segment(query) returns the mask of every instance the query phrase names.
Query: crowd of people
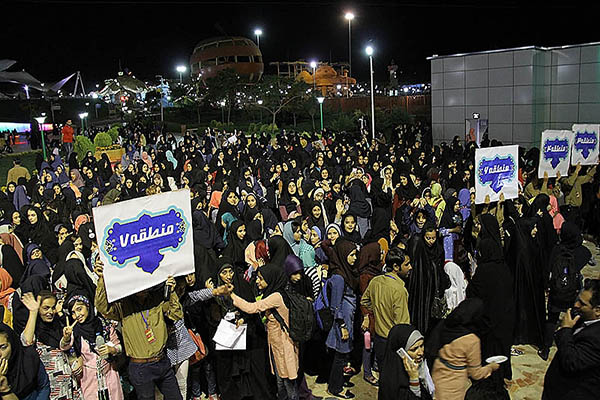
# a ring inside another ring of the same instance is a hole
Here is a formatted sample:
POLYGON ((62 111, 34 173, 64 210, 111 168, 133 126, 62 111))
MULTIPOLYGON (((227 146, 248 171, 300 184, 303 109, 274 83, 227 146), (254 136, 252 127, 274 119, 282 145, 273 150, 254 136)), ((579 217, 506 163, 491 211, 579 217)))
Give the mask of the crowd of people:
MULTIPOLYGON (((593 245, 600 243, 600 175, 594 166, 573 166, 568 176, 537 179, 538 149, 520 151, 519 198, 475 204, 474 143, 462 143, 458 137, 437 147, 427 143, 423 124, 396 127, 391 138, 371 140, 367 134, 278 132, 277 136, 205 133, 175 136, 136 121, 119 129, 125 152, 120 161, 111 162, 107 155, 78 154, 72 149, 73 131, 68 124, 63 131, 63 145, 52 148, 46 161, 40 154, 31 172, 16 160, 0 199, 0 306, 0 398, 5 399, 198 399, 205 395, 209 400, 317 399, 307 385, 306 375, 316 376, 316 383, 326 383, 328 396, 353 399, 351 376, 357 375, 378 389, 378 399, 507 399, 506 381, 512 378, 511 360, 521 352, 513 345, 532 345, 546 361, 555 341, 557 350, 547 372, 543 399, 595 399, 600 376, 600 280, 581 278, 584 265, 594 264, 593 245), (184 188, 191 190, 195 272, 114 302, 108 300, 91 208, 184 188), (246 328, 246 350, 219 350, 212 339, 222 319, 246 328), (301 321, 313 329, 298 333, 301 321), (308 314, 299 310, 310 303, 308 314)), ((482 147, 502 145, 485 137, 482 147)))

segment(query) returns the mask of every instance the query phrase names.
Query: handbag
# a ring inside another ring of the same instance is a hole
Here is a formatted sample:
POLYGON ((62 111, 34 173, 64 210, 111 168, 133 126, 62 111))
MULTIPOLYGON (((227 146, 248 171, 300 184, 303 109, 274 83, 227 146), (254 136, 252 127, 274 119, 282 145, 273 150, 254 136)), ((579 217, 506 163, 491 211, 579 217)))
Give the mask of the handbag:
POLYGON ((200 334, 196 333, 190 329, 187 329, 192 339, 199 349, 190 357, 189 362, 190 365, 193 365, 199 362, 207 356, 208 350, 204 344, 200 334))
POLYGON ((438 319, 444 319, 449 315, 450 311, 447 305, 447 302, 445 296, 439 297, 435 296, 432 303, 431 310, 431 317, 438 319))

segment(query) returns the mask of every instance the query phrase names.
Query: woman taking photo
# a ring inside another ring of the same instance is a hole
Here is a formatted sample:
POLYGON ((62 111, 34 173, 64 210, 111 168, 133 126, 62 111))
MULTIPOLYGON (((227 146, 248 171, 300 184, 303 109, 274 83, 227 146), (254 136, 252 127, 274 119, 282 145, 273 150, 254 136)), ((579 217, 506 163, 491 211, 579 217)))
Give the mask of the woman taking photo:
POLYGON ((429 400, 433 399, 435 388, 424 357, 424 336, 410 324, 400 324, 393 327, 389 333, 379 381, 379 389, 378 400, 411 400, 416 399, 429 400))
POLYGON ((274 312, 278 314, 289 327, 289 309, 286 303, 288 301, 285 289, 289 280, 280 265, 268 264, 259 269, 257 276, 257 288, 262 291, 262 299, 255 302, 249 302, 234 293, 230 295, 235 307, 248 314, 254 314, 265 312, 267 320, 266 324, 272 371, 277 378, 278 394, 279 398, 283 398, 287 395, 288 400, 298 400, 298 389, 296 381, 299 367, 299 354, 297 345, 293 342, 288 333, 282 329, 281 325, 276 319, 274 312))

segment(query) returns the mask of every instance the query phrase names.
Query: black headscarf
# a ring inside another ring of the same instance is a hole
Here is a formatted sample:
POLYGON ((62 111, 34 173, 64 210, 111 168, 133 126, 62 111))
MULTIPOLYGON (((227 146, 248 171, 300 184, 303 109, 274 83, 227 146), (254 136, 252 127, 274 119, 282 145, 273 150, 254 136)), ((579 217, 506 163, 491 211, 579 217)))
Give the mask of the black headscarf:
POLYGON ((244 221, 240 220, 235 220, 231 225, 229 229, 228 242, 222 254, 232 259, 234 266, 241 268, 245 270, 246 269, 245 258, 245 250, 249 242, 246 236, 242 241, 238 236, 237 231, 241 226, 245 225, 244 221))
POLYGON ((449 229, 454 228, 462 224, 462 217, 460 211, 455 213, 454 209, 455 205, 459 201, 457 197, 451 196, 446 202, 445 208, 439 224, 439 228, 445 228, 449 229))
POLYGON ((271 263, 283 268, 283 264, 286 258, 290 254, 294 254, 290 246, 287 242, 282 236, 276 235, 269 238, 268 243, 268 247, 270 258, 271 263))
POLYGON ((25 269, 21 260, 14 249, 9 244, 5 244, 0 247, 1 256, 0 265, 9 273, 12 278, 13 282, 11 287, 18 288, 19 282, 20 282, 25 269))
MULTIPOLYGON (((222 256, 217 261, 216 270, 217 274, 216 281, 218 286, 226 284, 221 278, 220 274, 224 269, 231 268, 234 272, 231 284, 234 286, 234 293, 245 300, 250 302, 254 302, 254 296, 252 290, 248 282, 243 279, 243 272, 233 264, 233 260, 226 256, 222 256)), ((217 303, 221 306, 223 314, 234 309, 233 303, 230 297, 221 296, 217 298, 217 303)))
POLYGON ((77 355, 81 355, 81 339, 88 341, 91 352, 96 352, 95 345, 97 336, 102 336, 105 340, 105 342, 110 341, 110 332, 108 324, 104 321, 100 315, 94 315, 95 312, 92 295, 83 289, 78 289, 74 290, 70 290, 66 303, 68 311, 72 314, 72 309, 76 301, 82 301, 88 308, 88 317, 84 322, 75 324, 73 331, 73 338, 74 336, 73 346, 77 355))
POLYGON ((282 267, 271 263, 269 263, 259 269, 259 272, 263 279, 268 283, 267 287, 263 291, 263 299, 265 299, 270 295, 276 292, 279 292, 283 298, 284 303, 288 304, 287 295, 285 292, 285 289, 288 283, 288 279, 282 267))
POLYGON ((38 313, 35 332, 36 340, 54 349, 60 349, 60 341, 62 337, 64 325, 56 314, 51 322, 46 322, 42 320, 38 313))
POLYGON ((337 274, 343 277, 344 281, 352 290, 356 290, 358 287, 359 278, 358 265, 357 267, 358 259, 354 266, 350 265, 347 260, 348 255, 353 251, 357 249, 356 244, 342 238, 339 238, 336 242, 332 250, 328 252, 330 260, 329 273, 332 274, 337 274))
MULTIPOLYGON (((13 329, 20 334, 24 329, 28 319, 29 311, 21 301, 20 297, 15 295, 12 300, 13 304, 13 329)), ((39 275, 35 275, 22 282, 20 286, 22 294, 27 293, 32 293, 35 299, 42 290, 48 289, 49 285, 47 279, 39 275)))
POLYGON ((484 304, 482 300, 478 298, 464 299, 448 316, 444 322, 441 337, 440 347, 441 347, 459 338, 472 333, 478 335, 478 327, 484 311, 484 304))
POLYGON ((33 392, 37 387, 38 377, 38 373, 40 369, 40 361, 39 356, 34 346, 30 346, 24 347, 17 333, 8 326, 4 324, 0 323, 0 333, 6 335, 7 339, 11 346, 11 354, 8 363, 8 369, 6 374, 11 390, 19 399, 23 399, 33 392))
POLYGON ((192 214, 193 232, 194 242, 199 244, 207 249, 214 249, 223 248, 224 244, 222 240, 222 235, 219 235, 215 226, 206 216, 202 210, 194 210, 192 214))

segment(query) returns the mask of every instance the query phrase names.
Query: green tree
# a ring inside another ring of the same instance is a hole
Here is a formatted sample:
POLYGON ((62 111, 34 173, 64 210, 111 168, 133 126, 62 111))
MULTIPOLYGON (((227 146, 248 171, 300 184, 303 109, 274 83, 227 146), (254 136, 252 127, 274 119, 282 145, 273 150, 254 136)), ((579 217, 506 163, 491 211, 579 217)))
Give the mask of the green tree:
POLYGON ((261 81, 254 85, 248 87, 249 91, 249 95, 246 99, 246 106, 263 109, 270 113, 272 117, 272 124, 275 125, 277 116, 280 112, 291 108, 294 101, 300 101, 308 96, 308 91, 309 87, 305 82, 296 80, 290 77, 282 77, 271 75, 263 76, 261 81))
POLYGON ((218 73, 215 77, 209 78, 206 81, 206 91, 205 100, 214 107, 227 107, 227 124, 230 120, 232 107, 236 105, 237 98, 241 96, 237 94, 244 90, 244 86, 239 76, 233 69, 229 68, 218 73))

